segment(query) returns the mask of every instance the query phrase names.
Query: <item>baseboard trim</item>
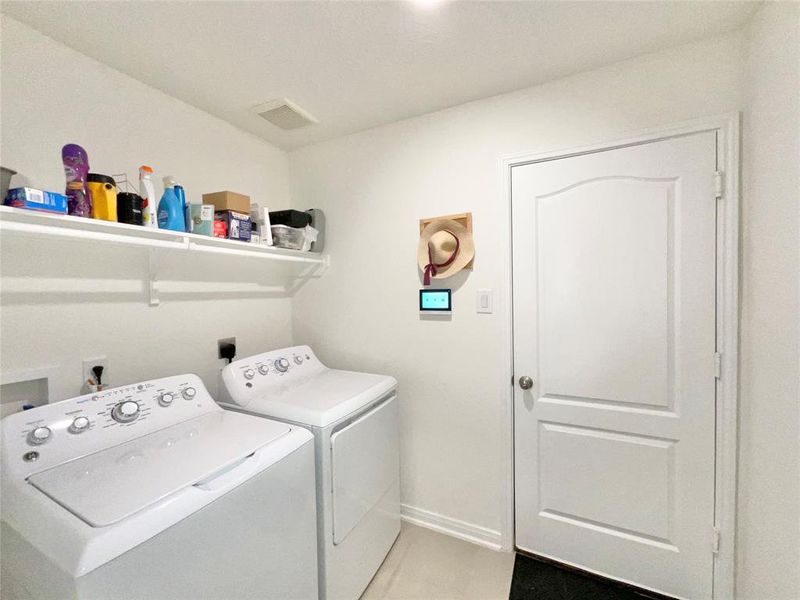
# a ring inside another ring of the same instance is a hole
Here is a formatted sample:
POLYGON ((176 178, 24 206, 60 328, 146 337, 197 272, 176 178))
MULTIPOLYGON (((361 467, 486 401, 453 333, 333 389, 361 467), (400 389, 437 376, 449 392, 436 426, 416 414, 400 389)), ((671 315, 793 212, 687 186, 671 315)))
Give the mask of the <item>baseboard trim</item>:
POLYGON ((405 504, 401 504, 401 520, 426 528, 498 551, 502 550, 502 533, 484 527, 469 523, 405 504))

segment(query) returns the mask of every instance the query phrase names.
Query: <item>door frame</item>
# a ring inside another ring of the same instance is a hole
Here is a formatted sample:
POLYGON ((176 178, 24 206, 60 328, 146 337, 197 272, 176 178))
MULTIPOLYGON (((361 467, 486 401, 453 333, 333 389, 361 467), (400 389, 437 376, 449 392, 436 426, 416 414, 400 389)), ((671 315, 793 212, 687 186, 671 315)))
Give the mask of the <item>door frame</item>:
POLYGON ((513 167, 611 150, 709 131, 717 131, 717 165, 722 174, 722 185, 718 190, 717 213, 716 347, 721 356, 719 374, 716 384, 715 504, 714 508, 718 550, 714 558, 713 577, 713 599, 720 600, 733 598, 735 587, 735 542, 738 436, 738 391, 739 283, 740 129, 741 113, 733 112, 635 132, 621 139, 581 147, 507 156, 500 159, 501 210, 505 210, 509 233, 505 277, 508 287, 505 291, 508 303, 504 342, 509 352, 502 394, 506 441, 503 496, 505 504, 501 533, 502 550, 509 551, 515 550, 514 430, 513 315, 513 246, 511 180, 513 167))

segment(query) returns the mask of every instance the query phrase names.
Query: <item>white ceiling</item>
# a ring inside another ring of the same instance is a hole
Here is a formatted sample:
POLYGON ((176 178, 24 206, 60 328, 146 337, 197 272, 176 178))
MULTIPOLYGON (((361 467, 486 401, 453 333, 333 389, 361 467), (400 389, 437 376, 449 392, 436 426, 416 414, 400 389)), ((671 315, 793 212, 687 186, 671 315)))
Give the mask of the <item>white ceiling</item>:
POLYGON ((352 2, 170 2, 2 1, 2 11, 77 50, 279 146, 290 149, 481 98, 507 92, 639 55, 739 28, 754 12, 758 3, 748 2, 352 2), (316 117, 320 123, 295 131, 282 131, 248 111, 265 101, 286 96, 316 117))

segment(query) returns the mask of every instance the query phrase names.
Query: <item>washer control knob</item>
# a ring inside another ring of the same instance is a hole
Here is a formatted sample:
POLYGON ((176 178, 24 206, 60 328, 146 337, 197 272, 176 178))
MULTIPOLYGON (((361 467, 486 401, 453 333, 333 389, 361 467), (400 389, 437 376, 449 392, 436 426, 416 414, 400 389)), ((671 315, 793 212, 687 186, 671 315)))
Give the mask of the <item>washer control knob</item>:
POLYGON ((27 440, 30 445, 40 445, 45 443, 51 438, 52 432, 49 427, 43 426, 39 426, 32 430, 27 436, 27 440))
POLYGON ((111 415, 114 420, 121 423, 128 423, 134 421, 139 416, 140 408, 137 402, 129 400, 118 403, 112 410, 111 415))
POLYGON ((296 356, 295 355, 294 360, 295 364, 300 365, 303 363, 303 359, 302 356, 298 356, 300 355, 296 356))
POLYGON ((266 364, 262 364, 258 366, 258 370, 261 375, 267 375, 269 371, 269 366, 266 364))
POLYGON ((196 395, 196 389, 192 387, 187 387, 182 391, 182 395, 185 400, 192 400, 196 395))
POLYGON ((174 399, 174 394, 170 392, 165 392, 160 395, 158 399, 159 404, 163 407, 169 406, 173 403, 174 399))
POLYGON ((245 378, 245 379, 250 380, 254 378, 255 373, 253 369, 247 368, 249 369, 244 370, 243 374, 245 378))
POLYGON ((277 370, 282 373, 287 371, 290 365, 289 361, 285 358, 280 358, 275 361, 274 365, 277 370))
POLYGON ((77 416, 72 422, 68 429, 69 432, 75 434, 83 433, 84 431, 88 430, 90 426, 90 421, 88 417, 82 416, 77 416))

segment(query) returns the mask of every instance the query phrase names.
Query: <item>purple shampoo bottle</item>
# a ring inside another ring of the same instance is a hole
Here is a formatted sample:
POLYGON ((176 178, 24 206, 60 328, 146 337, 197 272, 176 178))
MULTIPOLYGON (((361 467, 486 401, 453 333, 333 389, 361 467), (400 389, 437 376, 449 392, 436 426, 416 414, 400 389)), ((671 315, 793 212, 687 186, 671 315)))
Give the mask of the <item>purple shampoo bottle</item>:
POLYGON ((88 155, 82 147, 76 144, 67 144, 62 149, 62 158, 66 179, 66 194, 68 201, 68 214, 76 216, 92 217, 92 204, 87 185, 87 175, 89 171, 88 155))

